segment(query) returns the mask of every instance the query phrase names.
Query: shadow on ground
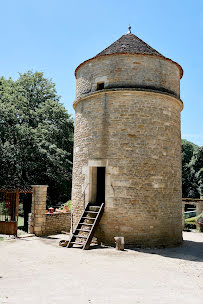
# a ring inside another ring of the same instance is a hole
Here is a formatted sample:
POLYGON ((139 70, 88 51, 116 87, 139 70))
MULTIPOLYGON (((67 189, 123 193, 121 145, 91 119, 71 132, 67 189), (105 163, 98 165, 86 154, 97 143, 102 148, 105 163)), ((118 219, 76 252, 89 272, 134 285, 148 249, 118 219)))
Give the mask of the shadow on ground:
MULTIPOLYGON (((203 242, 198 242, 189 240, 185 240, 181 246, 173 248, 152 249, 148 248, 147 249, 137 248, 125 249, 124 253, 125 252, 129 251, 130 252, 134 251, 135 252, 141 252, 147 254, 153 254, 171 258, 197 262, 203 262, 203 242)), ((69 235, 60 234, 58 235, 54 235, 34 238, 34 239, 39 241, 45 244, 50 245, 55 247, 59 247, 59 243, 60 240, 67 240, 69 239, 69 235)), ((99 250, 104 249, 115 250, 113 247, 96 245, 92 244, 90 248, 90 250, 99 250)), ((31 240, 32 238, 27 238, 23 239, 21 240, 31 240)), ((82 247, 73 247, 79 249, 82 247)), ((65 249, 67 247, 60 247, 65 249)))
POLYGON ((38 237, 38 241, 39 239, 42 243, 54 246, 59 246, 59 241, 64 240, 69 240, 69 235, 58 234, 56 235, 44 236, 38 237))
POLYGON ((155 249, 142 249, 138 248, 128 249, 131 250, 141 252, 149 254, 154 254, 166 257, 191 261, 203 262, 203 242, 197 242, 185 240, 181 246, 173 248, 155 249))

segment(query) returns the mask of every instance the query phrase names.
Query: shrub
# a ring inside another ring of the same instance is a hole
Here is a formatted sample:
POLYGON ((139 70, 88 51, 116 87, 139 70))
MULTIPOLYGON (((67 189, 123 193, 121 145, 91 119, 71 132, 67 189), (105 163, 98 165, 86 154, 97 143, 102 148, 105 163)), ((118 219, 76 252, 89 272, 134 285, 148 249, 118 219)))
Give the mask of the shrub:
POLYGON ((70 212, 72 208, 72 201, 70 200, 68 201, 64 204, 62 205, 60 209, 64 209, 64 206, 68 206, 70 212))

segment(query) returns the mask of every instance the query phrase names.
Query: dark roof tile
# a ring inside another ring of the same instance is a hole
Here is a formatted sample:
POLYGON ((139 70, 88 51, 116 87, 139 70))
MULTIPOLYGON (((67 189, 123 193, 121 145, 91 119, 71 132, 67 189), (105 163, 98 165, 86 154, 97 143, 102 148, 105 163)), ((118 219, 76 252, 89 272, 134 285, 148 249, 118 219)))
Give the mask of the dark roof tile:
POLYGON ((142 54, 155 55, 163 57, 165 57, 142 40, 135 35, 131 33, 129 33, 122 36, 108 47, 98 54, 95 57, 112 54, 126 53, 133 54, 142 54))

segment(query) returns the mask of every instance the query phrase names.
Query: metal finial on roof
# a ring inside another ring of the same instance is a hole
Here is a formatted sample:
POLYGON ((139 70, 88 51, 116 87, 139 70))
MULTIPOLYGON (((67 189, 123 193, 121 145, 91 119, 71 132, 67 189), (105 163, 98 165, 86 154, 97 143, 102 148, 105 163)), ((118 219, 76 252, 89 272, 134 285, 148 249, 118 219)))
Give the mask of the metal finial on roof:
POLYGON ((129 24, 128 29, 127 35, 128 34, 132 33, 131 32, 131 26, 129 24))

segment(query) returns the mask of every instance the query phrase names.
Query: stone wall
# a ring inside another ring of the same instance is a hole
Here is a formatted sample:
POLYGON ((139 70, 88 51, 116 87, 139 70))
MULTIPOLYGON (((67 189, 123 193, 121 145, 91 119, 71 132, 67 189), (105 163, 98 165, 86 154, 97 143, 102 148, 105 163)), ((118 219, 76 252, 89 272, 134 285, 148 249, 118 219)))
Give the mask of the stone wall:
POLYGON ((172 61, 166 60, 163 58, 156 56, 145 56, 138 54, 134 55, 130 54, 121 55, 115 54, 117 55, 104 56, 98 57, 86 62, 79 67, 76 72, 76 99, 84 96, 84 95, 97 90, 97 83, 104 82, 104 88, 149 88, 168 92, 180 98, 180 69, 178 65, 172 61))
MULTIPOLYGON (((182 101, 165 93, 141 91, 134 89, 115 89, 92 93, 88 96, 76 101, 74 105, 75 109, 74 159, 73 172, 73 182, 72 195, 73 209, 77 206, 74 227, 83 209, 83 192, 86 187, 85 201, 88 202, 91 196, 91 172, 95 172, 90 168, 102 166, 106 167, 105 204, 105 210, 97 234, 100 241, 106 244, 114 244, 114 236, 125 236, 125 244, 129 245, 152 246, 172 246, 182 243, 182 210, 181 175, 181 147, 180 124, 180 113, 182 109, 182 101)), ((178 75, 174 74, 175 79, 178 79, 178 75)))
POLYGON ((59 234, 63 231, 70 233, 71 223, 71 212, 62 213, 58 213, 54 212, 53 214, 48 213, 46 214, 45 215, 46 220, 45 227, 44 235, 50 235, 59 234))
POLYGON ((28 223, 28 229, 29 233, 33 233, 38 236, 41 236, 61 233, 61 231, 65 231, 68 232, 70 231, 71 223, 71 212, 61 213, 54 212, 53 214, 47 213, 46 214, 46 209, 47 187, 49 186, 43 185, 36 185, 31 188, 33 188, 32 201, 32 212, 29 216, 28 223))
POLYGON ((53 214, 48 213, 44 213, 42 216, 43 220, 43 227, 39 227, 41 232, 40 233, 35 230, 34 232, 32 225, 34 219, 32 214, 29 214, 28 225, 29 233, 33 233, 35 232, 35 235, 40 236, 46 236, 50 235, 59 234, 63 231, 69 233, 71 228, 71 212, 61 213, 54 212, 53 214))

